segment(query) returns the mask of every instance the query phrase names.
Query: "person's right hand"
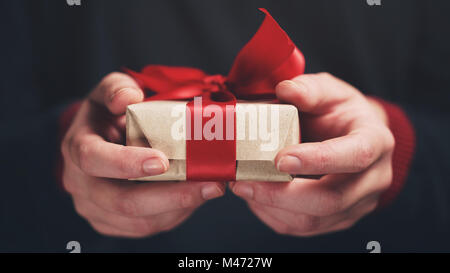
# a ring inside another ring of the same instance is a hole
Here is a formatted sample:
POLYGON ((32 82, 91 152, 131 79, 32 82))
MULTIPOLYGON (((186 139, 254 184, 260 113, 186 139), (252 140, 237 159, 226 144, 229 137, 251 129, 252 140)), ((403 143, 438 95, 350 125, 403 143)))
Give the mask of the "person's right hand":
POLYGON ((207 200, 222 196, 225 191, 225 184, 217 182, 160 182, 138 183, 125 179, 161 174, 166 171, 170 163, 162 152, 150 148, 122 146, 125 124, 125 113, 127 105, 143 101, 143 92, 132 78, 123 73, 112 73, 105 77, 83 102, 62 143, 62 152, 64 160, 63 183, 64 187, 72 196, 76 211, 89 222, 94 229, 103 235, 126 237, 143 237, 174 228, 191 215, 193 211, 207 200))

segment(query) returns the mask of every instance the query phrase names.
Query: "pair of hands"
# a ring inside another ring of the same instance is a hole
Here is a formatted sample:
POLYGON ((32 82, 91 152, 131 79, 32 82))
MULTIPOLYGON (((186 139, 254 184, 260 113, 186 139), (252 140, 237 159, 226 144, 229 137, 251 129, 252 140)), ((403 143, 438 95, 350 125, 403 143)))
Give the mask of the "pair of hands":
MULTIPOLYGON (((367 98, 352 86, 326 73, 300 75, 292 80, 279 83, 276 89, 277 97, 282 101, 295 105, 301 111, 302 135, 308 142, 288 147, 279 152, 275 159, 278 170, 293 174, 310 175, 323 175, 320 180, 296 178, 291 183, 241 182, 232 182, 228 184, 233 193, 246 200, 251 210, 265 223, 278 233, 299 236, 309 236, 336 231, 348 228, 376 208, 380 194, 389 187, 392 180, 391 160, 394 147, 394 139, 387 125, 387 117, 382 107, 377 102, 367 98)), ((225 192, 226 183, 216 182, 171 182, 133 183, 125 179, 160 174, 166 171, 169 165, 167 157, 160 151, 149 148, 122 146, 125 124, 125 113, 127 105, 140 102, 145 98, 143 92, 131 77, 121 73, 112 73, 104 78, 83 102, 62 143, 62 150, 64 161, 63 181, 65 189, 71 194, 77 213, 83 217, 101 234, 124 237, 144 237, 174 228, 190 216, 193 211, 208 200, 222 196, 225 192)))

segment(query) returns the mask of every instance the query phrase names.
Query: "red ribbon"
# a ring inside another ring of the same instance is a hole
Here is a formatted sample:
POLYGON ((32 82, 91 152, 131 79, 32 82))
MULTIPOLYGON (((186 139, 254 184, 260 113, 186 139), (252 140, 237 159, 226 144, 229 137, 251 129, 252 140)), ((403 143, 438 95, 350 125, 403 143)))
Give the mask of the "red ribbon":
MULTIPOLYGON (((146 98, 146 100, 187 100, 198 96, 202 96, 202 107, 194 105, 194 101, 187 102, 186 143, 186 172, 187 180, 204 181, 234 181, 236 170, 236 133, 235 123, 227 128, 225 120, 227 106, 235 106, 236 98, 243 99, 250 99, 273 98, 276 84, 304 73, 305 63, 304 57, 287 35, 267 11, 261 8, 260 10, 265 13, 266 17, 258 30, 251 40, 244 46, 237 56, 228 76, 218 75, 209 75, 199 69, 187 67, 173 67, 158 65, 148 65, 139 73, 126 69, 124 70, 133 77, 144 90, 149 90, 154 93, 146 98), (234 134, 233 140, 221 139, 207 140, 203 138, 195 140, 192 125, 200 127, 200 121, 195 122, 195 118, 201 117, 201 129, 212 117, 205 117, 204 112, 205 107, 212 104, 217 105, 221 108, 224 125, 223 136, 227 134, 234 134)), ((234 109, 232 114, 235 122, 235 114, 234 109)))

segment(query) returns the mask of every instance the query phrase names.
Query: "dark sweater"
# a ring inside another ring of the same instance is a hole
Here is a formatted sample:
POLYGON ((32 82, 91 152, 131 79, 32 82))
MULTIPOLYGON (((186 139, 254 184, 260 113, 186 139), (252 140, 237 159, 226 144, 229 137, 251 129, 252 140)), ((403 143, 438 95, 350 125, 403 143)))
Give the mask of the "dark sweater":
POLYGON ((0 46, 2 58, 1 79, 1 158, 2 188, 0 200, 0 251, 65 251, 66 242, 74 240, 79 241, 84 251, 134 251, 169 252, 192 251, 270 251, 277 252, 346 251, 365 252, 366 242, 374 240, 381 242, 383 251, 450 251, 450 182, 444 171, 450 164, 449 130, 450 74, 449 34, 450 18, 442 11, 450 9, 449 1, 382 1, 382 6, 368 6, 365 0, 263 1, 214 1, 210 0, 172 1, 81 1, 81 6, 68 6, 65 1, 4 1, 0 4, 2 41, 0 46), (175 230, 142 240, 113 239, 97 235, 82 218, 76 215, 69 196, 59 189, 53 175, 57 149, 58 118, 69 103, 86 95, 102 76, 123 66, 138 70, 146 64, 180 65, 198 67, 212 74, 227 74, 235 55, 255 31, 262 18, 256 7, 266 7, 305 55, 307 62, 307 73, 327 71, 354 85, 367 95, 374 95, 402 106, 416 129, 417 144, 415 158, 407 181, 394 203, 380 211, 368 216, 348 231, 306 239, 275 234, 251 213, 245 203, 230 193, 201 207, 191 218, 175 230))

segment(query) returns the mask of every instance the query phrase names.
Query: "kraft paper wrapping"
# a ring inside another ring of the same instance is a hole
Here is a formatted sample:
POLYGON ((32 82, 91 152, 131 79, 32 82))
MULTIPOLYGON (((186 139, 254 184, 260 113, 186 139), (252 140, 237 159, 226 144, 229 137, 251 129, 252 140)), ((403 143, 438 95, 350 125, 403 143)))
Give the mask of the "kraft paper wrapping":
MULTIPOLYGON (((299 143, 299 122, 297 109, 293 105, 254 103, 236 103, 236 158, 237 162, 236 171, 236 181, 244 180, 282 182, 290 181, 294 178, 286 173, 280 172, 275 168, 274 159, 278 151, 285 147, 299 143), (265 131, 271 133, 271 139, 268 134, 260 133, 260 127, 256 138, 250 136, 250 129, 255 129, 255 121, 258 126, 263 123, 265 131), (272 122, 278 120, 279 126, 272 126, 272 122), (252 114, 256 108, 257 118, 252 114), (245 138, 239 137, 243 130, 245 138), (258 122, 258 119, 267 119, 265 121, 258 122)), ((126 116, 126 134, 128 146, 151 147, 162 151, 169 158, 170 166, 167 172, 160 175, 138 178, 132 180, 149 181, 186 181, 186 139, 175 139, 172 132, 174 124, 178 122, 179 127, 184 128, 186 122, 184 109, 187 102, 179 101, 149 101, 128 106, 126 116)))

